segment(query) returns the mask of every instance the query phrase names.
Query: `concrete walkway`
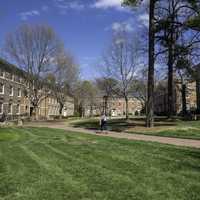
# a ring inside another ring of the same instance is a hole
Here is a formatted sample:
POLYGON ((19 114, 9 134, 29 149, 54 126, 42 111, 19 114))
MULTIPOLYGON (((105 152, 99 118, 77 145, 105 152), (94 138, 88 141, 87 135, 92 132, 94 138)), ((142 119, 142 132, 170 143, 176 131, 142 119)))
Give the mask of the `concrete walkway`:
POLYGON ((187 139, 173 138, 167 137, 153 136, 137 134, 131 134, 123 132, 118 132, 108 131, 107 134, 103 134, 96 130, 89 130, 82 128, 75 128, 69 125, 68 123, 64 122, 32 122, 27 124, 24 126, 33 127, 46 127, 50 128, 61 129, 70 131, 75 132, 79 132, 89 134, 94 134, 98 136, 110 137, 117 138, 133 140, 142 141, 147 141, 156 142, 164 144, 169 144, 178 146, 191 147, 196 148, 200 148, 200 140, 187 139))

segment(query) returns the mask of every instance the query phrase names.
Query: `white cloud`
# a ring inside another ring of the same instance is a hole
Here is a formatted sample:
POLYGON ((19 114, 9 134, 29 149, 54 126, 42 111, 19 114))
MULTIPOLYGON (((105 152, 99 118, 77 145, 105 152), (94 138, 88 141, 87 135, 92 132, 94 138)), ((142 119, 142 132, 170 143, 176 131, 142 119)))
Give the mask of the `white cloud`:
POLYGON ((94 7, 99 8, 107 9, 108 8, 120 8, 123 1, 124 0, 98 0, 94 3, 94 7))
POLYGON ((148 13, 142 13, 144 14, 140 14, 138 18, 139 22, 141 22, 144 26, 148 27, 149 23, 149 17, 148 13))
POLYGON ((46 5, 45 5, 43 6, 42 7, 42 11, 48 11, 49 9, 50 8, 46 5))
POLYGON ((134 29, 132 25, 132 24, 127 21, 128 22, 114 22, 111 27, 111 29, 115 32, 121 31, 132 32, 134 29))
POLYGON ((22 20, 27 20, 29 17, 38 16, 40 15, 40 12, 37 10, 30 10, 32 11, 28 11, 20 13, 19 15, 22 20))
POLYGON ((69 8, 77 10, 81 10, 85 8, 85 6, 84 5, 79 3, 80 2, 73 2, 69 4, 69 8))
POLYGON ((54 0, 55 4, 55 5, 59 10, 60 8, 60 13, 63 14, 67 14, 65 13, 69 10, 75 10, 80 11, 84 9, 85 7, 86 6, 79 1, 76 1, 70 2, 66 0, 54 0))
POLYGON ((136 32, 136 33, 140 31, 140 30, 147 29, 149 25, 149 16, 147 12, 141 11, 143 12, 139 11, 134 13, 134 17, 128 18, 127 20, 120 22, 115 22, 113 23, 109 26, 105 28, 105 31, 111 31, 111 30, 115 32, 121 31, 132 32, 136 32))
POLYGON ((97 0, 89 7, 99 9, 112 9, 110 8, 115 9, 121 11, 129 12, 129 9, 122 6, 123 0, 97 0))

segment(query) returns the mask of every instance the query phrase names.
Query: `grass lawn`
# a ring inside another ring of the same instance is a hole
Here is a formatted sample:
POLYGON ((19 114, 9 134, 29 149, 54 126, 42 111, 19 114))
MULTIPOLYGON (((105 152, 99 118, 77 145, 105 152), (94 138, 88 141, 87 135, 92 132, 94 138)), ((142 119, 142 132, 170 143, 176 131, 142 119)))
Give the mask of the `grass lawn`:
POLYGON ((200 150, 144 142, 115 139, 106 137, 101 137, 77 133, 67 133, 63 130, 59 130, 44 128, 6 128, 0 130, 0 200, 101 200, 186 200, 200 200, 200 150))
MULTIPOLYGON (((140 134, 151 135, 170 137, 186 138, 191 139, 200 139, 200 121, 190 121, 172 120, 168 120, 165 118, 156 118, 155 124, 155 128, 148 128, 150 129, 145 128, 145 122, 144 118, 133 118, 128 120, 122 119, 114 119, 108 120, 108 130, 113 130, 111 131, 134 133, 140 134)), ((86 119, 88 120, 84 120, 72 123, 75 127, 82 127, 90 129, 98 129, 99 127, 99 120, 97 119, 86 119)))

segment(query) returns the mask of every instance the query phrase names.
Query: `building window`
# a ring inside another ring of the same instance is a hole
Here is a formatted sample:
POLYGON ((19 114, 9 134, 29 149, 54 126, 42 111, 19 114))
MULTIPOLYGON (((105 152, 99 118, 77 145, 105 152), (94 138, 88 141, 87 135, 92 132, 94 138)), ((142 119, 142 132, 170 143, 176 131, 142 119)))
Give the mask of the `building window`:
POLYGON ((24 83, 23 78, 19 78, 19 83, 24 83))
POLYGON ((8 105, 8 114, 12 114, 12 104, 10 102, 8 105))
POLYGON ((20 77, 16 75, 15 77, 15 81, 19 83, 20 83, 20 77))
POLYGON ((3 77, 4 77, 4 73, 3 69, 0 69, 0 76, 3 77))
POLYGON ((11 80, 12 80, 12 74, 8 72, 7 74, 7 78, 11 80))
POLYGON ((20 97, 21 97, 21 89, 19 87, 17 91, 17 96, 20 97))
POLYGON ((16 109, 16 114, 20 114, 20 106, 21 105, 17 104, 16 109))
POLYGON ((4 103, 0 102, 0 114, 4 113, 3 112, 3 104, 4 103))
POLYGON ((9 91, 9 95, 12 96, 13 96, 13 88, 14 87, 10 86, 9 91))
POLYGON ((0 94, 4 94, 4 84, 0 83, 0 94))

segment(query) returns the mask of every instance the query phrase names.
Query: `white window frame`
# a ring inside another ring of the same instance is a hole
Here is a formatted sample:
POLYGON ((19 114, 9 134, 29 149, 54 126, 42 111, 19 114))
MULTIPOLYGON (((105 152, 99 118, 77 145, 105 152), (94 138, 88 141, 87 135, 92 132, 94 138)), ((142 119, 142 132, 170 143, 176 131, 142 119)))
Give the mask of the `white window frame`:
MULTIPOLYGON (((14 94, 14 90, 13 86, 10 86, 11 89, 12 87, 12 92, 13 93, 9 94, 9 96, 13 96, 14 94)), ((9 92, 10 92, 10 91, 9 90, 9 92)))
POLYGON ((1 110, 0 114, 3 114, 4 110, 4 104, 2 102, 1 106, 2 106, 1 108, 2 112, 1 110))
POLYGON ((0 93, 0 94, 4 94, 5 88, 5 86, 2 82, 3 87, 3 91, 1 92, 0 93))
POLYGON ((13 111, 13 104, 11 103, 9 103, 8 106, 12 105, 11 106, 11 112, 7 113, 10 115, 12 115, 13 111))

